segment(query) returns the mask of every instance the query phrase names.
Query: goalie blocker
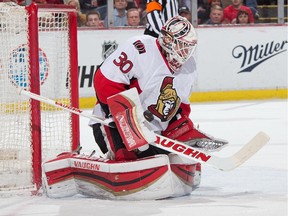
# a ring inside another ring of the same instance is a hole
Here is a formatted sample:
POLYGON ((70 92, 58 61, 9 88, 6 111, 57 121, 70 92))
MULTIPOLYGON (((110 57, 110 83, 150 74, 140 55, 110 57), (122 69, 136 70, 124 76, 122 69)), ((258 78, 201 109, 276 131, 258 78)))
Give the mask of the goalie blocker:
MULTIPOLYGON (((148 155, 151 153, 143 153, 149 148, 148 144, 156 141, 156 134, 150 129, 149 124, 146 120, 146 116, 153 125, 153 114, 149 115, 149 111, 147 109, 144 113, 136 88, 132 88, 130 89, 110 97, 107 100, 108 105, 117 127, 119 133, 127 150, 130 151, 137 149, 144 152, 140 154, 148 155)), ((205 151, 218 151, 228 144, 227 141, 213 137, 202 132, 197 128, 194 125, 190 118, 185 115, 181 115, 181 110, 170 122, 166 130, 161 132, 165 137, 182 142, 190 146, 194 146, 205 151)), ((127 156, 132 154, 127 152, 127 156)), ((168 152, 160 152, 163 153, 170 153, 168 152)), ((135 154, 134 158, 137 158, 135 154)), ((141 158, 141 155, 137 156, 141 158)))

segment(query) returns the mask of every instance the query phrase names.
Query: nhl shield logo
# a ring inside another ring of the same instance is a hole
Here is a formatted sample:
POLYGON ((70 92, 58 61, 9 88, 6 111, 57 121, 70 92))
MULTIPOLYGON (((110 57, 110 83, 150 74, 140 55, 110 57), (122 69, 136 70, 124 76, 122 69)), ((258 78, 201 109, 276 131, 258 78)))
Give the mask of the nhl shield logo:
POLYGON ((111 41, 106 42, 105 40, 104 43, 102 46, 102 56, 103 60, 104 60, 117 49, 118 45, 116 42, 116 41, 111 42, 111 41))

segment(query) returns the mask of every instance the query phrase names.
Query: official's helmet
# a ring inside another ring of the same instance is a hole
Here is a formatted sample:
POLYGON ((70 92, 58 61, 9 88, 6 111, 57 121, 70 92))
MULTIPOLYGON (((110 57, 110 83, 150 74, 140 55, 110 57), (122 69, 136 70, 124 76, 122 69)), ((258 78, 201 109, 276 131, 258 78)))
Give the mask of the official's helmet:
POLYGON ((188 60, 195 50, 197 42, 197 38, 195 30, 191 23, 184 17, 179 16, 175 16, 166 22, 166 24, 162 28, 158 38, 159 43, 165 52, 168 63, 171 69, 175 72, 188 60))

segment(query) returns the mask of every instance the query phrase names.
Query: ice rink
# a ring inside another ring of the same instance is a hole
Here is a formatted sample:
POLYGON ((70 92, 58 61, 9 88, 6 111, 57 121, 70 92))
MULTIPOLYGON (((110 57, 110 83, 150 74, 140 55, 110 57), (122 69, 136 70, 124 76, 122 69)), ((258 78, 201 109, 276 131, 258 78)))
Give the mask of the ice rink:
MULTIPOLYGON (((270 142, 245 164, 230 172, 224 172, 202 165, 202 181, 199 189, 192 192, 190 196, 154 201, 120 201, 102 200, 80 196, 62 199, 51 199, 44 196, 40 197, 32 197, 22 196, 6 198, 0 198, 0 216, 90 216, 115 216, 199 216, 287 216, 287 158, 288 134, 287 130, 288 106, 287 100, 262 100, 255 101, 216 103, 206 103, 192 104, 192 120, 199 125, 200 129, 214 136, 229 140, 230 145, 221 151, 219 155, 228 156, 236 151, 253 137, 258 131, 265 131, 271 138, 270 142)), ((95 146, 91 130, 87 125, 88 119, 81 118, 81 142, 84 151, 90 152, 95 146)))

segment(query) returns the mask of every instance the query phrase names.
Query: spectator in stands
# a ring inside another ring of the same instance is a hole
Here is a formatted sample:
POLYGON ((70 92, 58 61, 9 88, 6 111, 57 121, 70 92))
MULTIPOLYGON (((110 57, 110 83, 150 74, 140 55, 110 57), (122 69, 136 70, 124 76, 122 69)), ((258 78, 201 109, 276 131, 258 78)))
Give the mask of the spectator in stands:
POLYGON ((86 12, 86 25, 87 27, 100 28, 104 28, 104 25, 101 19, 100 13, 97 11, 93 10, 86 12))
POLYGON ((250 8, 243 5, 243 0, 231 0, 231 4, 226 7, 223 11, 224 15, 224 18, 225 22, 235 24, 236 22, 236 18, 239 10, 243 10, 247 11, 249 16, 250 22, 250 23, 254 23, 254 19, 253 14, 250 8))
POLYGON ((243 5, 244 5, 250 8, 253 14, 254 18, 258 18, 257 19, 259 18, 259 14, 257 8, 258 5, 257 0, 243 0, 243 5))
POLYGON ((229 5, 231 4, 231 0, 221 0, 222 4, 223 11, 224 9, 225 8, 229 5))
POLYGON ((204 2, 203 0, 198 0, 198 6, 197 10, 198 18, 198 24, 202 24, 206 22, 209 18, 209 14, 210 12, 209 8, 209 4, 204 2))
POLYGON ((140 22, 142 26, 144 24, 145 26, 147 22, 146 15, 146 0, 134 0, 136 7, 139 9, 140 13, 141 20, 140 22))
POLYGON ((79 0, 80 6, 82 13, 86 13, 85 14, 90 10, 92 10, 96 9, 101 6, 107 5, 107 0, 79 0))
POLYGON ((136 8, 131 8, 127 10, 127 20, 128 26, 139 26, 140 24, 140 13, 138 9, 136 8))
POLYGON ((128 12, 129 9, 133 8, 137 8, 139 12, 140 18, 140 24, 138 25, 142 26, 146 25, 147 21, 146 16, 146 0, 128 0, 128 4, 126 8, 127 12, 128 12))
POLYGON ((213 25, 217 25, 222 24, 223 20, 223 9, 222 7, 218 5, 214 5, 210 10, 210 19, 208 19, 208 21, 204 24, 213 25))
POLYGON ((85 25, 86 21, 86 15, 82 13, 80 9, 80 5, 78 0, 68 0, 67 5, 69 5, 74 6, 77 11, 77 26, 80 27, 85 25))
POLYGON ((223 8, 222 1, 223 0, 208 0, 209 7, 211 8, 215 6, 216 5, 217 5, 223 8))
MULTIPOLYGON (((128 1, 126 0, 114 0, 114 5, 113 16, 114 26, 127 26, 128 22, 127 21, 127 13, 126 8, 128 4, 128 1)), ((104 22, 106 27, 108 27, 108 18, 106 15, 104 22)))
POLYGON ((239 11, 236 18, 236 24, 250 24, 249 15, 247 11, 243 10, 239 10, 239 11))
POLYGON ((178 15, 178 0, 171 0, 167 1, 161 0, 147 0, 146 9, 146 15, 147 21, 146 28, 144 32, 145 35, 150 35, 150 36, 158 38, 158 36, 162 27, 167 21, 168 20, 177 15, 178 15))
POLYGON ((224 8, 222 2, 222 0, 208 0, 208 5, 209 5, 208 9, 209 13, 209 19, 210 17, 211 8, 215 6, 216 5, 220 6, 221 8, 222 6, 222 10, 224 8))
POLYGON ((132 8, 137 8, 138 7, 136 2, 134 1, 136 0, 127 0, 127 5, 126 9, 127 11, 132 8))
POLYGON ((179 15, 183 17, 186 17, 188 21, 192 23, 192 14, 188 7, 186 6, 182 6, 184 7, 180 7, 178 11, 179 15))
MULTIPOLYGON (((209 4, 211 0, 197 0, 197 7, 198 24, 202 24, 206 22, 209 18, 210 10, 210 6, 209 4)), ((192 10, 191 11, 192 4, 191 6, 192 1, 190 0, 179 0, 179 7, 183 7, 184 6, 188 7, 191 12, 192 10)), ((220 1, 220 2, 222 1, 218 0, 216 1, 220 1)))
MULTIPOLYGON (((208 0, 208 5, 209 5, 208 9, 209 15, 209 19, 203 24, 213 24, 209 22, 211 22, 211 8, 215 7, 213 6, 218 6, 222 8, 222 12, 223 10, 223 0, 208 0)), ((225 24, 224 19, 224 15, 221 22, 221 24, 225 24)))

